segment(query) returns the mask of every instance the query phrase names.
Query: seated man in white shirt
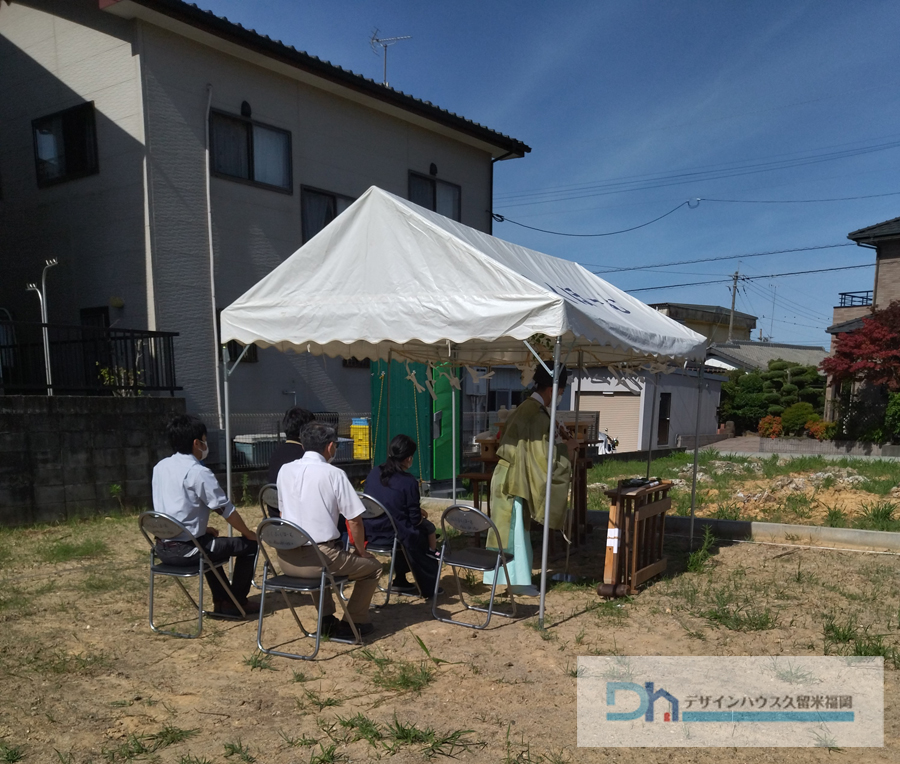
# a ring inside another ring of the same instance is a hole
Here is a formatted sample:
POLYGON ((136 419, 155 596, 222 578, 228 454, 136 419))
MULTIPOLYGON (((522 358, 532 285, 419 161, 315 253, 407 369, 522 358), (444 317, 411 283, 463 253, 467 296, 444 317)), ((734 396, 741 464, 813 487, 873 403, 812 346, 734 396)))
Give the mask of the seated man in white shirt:
MULTIPOLYGON (((301 527, 317 544, 333 575, 347 575, 355 584, 346 608, 363 636, 375 630, 370 621, 369 608, 382 570, 381 565, 364 547, 365 533, 361 515, 365 510, 345 473, 329 464, 336 452, 338 438, 335 429, 326 423, 314 421, 304 426, 300 433, 300 440, 305 450, 303 457, 282 466, 276 478, 281 517, 301 527), (338 521, 340 514, 344 517, 355 542, 355 551, 344 551, 340 543, 338 521)), ((306 578, 318 577, 320 568, 317 557, 310 546, 298 549, 278 552, 283 572, 288 575, 306 578)), ((335 607, 333 597, 326 593, 323 608, 323 632, 344 638, 353 636, 348 624, 342 623, 334 617, 335 607)))
MULTIPOLYGON (((195 416, 183 414, 174 417, 167 426, 167 437, 175 453, 159 462, 153 469, 152 488, 154 509, 179 521, 194 535, 213 563, 235 557, 231 591, 249 616, 258 614, 260 606, 248 604, 247 597, 253 576, 257 542, 255 533, 250 530, 223 491, 210 469, 200 463, 208 454, 206 425, 195 416), (210 510, 219 514, 243 537, 219 538, 217 529, 208 525, 210 510)), ((198 565, 198 551, 185 533, 172 539, 158 540, 156 547, 160 559, 166 564, 194 567, 198 565)), ((214 600, 214 614, 229 617, 242 616, 213 572, 205 575, 214 600)), ((220 573, 228 580, 220 567, 220 573)))

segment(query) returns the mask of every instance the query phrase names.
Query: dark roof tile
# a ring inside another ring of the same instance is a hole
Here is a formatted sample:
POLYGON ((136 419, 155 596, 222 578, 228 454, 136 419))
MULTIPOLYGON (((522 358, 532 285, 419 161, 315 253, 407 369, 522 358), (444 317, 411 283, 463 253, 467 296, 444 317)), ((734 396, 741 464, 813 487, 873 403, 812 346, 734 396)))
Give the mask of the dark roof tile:
POLYGON ((900 216, 889 220, 854 231, 848 234, 847 238, 855 241, 868 240, 879 238, 892 237, 900 235, 900 216))

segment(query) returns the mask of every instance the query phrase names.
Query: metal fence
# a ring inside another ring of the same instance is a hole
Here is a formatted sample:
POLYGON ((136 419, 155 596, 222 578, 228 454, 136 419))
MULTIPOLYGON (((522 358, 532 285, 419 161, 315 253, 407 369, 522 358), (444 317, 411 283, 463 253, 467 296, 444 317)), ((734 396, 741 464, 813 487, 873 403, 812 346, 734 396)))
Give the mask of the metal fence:
POLYGON ((47 394, 51 389, 54 394, 135 396, 147 392, 168 392, 172 395, 181 388, 176 385, 173 342, 178 333, 84 326, 76 326, 10 321, 0 321, 0 394, 47 394), (45 362, 44 329, 47 333, 52 384, 48 386, 45 362))

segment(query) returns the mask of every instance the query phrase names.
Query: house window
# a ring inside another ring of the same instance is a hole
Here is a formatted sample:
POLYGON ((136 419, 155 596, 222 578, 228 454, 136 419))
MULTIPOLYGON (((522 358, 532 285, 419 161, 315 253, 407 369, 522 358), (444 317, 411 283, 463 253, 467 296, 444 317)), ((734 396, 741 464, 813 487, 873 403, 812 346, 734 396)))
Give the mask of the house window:
POLYGON ((409 200, 416 204, 443 215, 456 221, 461 221, 460 204, 460 186, 426 176, 410 173, 409 178, 409 200))
POLYGON ((350 206, 354 200, 349 197, 305 187, 301 187, 301 196, 302 242, 306 243, 323 229, 340 214, 350 206))
POLYGON ((93 101, 32 121, 38 187, 44 187, 94 174, 99 173, 94 106, 93 101))
POLYGON ((249 119, 213 112, 210 116, 211 173, 218 176, 242 180, 268 187, 290 192, 292 187, 291 160, 291 134, 287 131, 257 123, 249 119))

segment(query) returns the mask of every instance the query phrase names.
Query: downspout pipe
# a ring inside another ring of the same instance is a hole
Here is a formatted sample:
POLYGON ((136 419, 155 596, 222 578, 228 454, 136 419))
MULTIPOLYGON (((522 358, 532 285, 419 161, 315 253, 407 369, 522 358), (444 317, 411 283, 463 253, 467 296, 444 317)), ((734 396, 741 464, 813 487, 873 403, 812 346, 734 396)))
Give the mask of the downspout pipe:
POLYGON ((512 156, 515 152, 510 151, 498 157, 491 159, 491 165, 489 183, 489 211, 488 209, 489 218, 488 222, 489 226, 488 234, 493 235, 493 226, 494 218, 493 201, 494 179, 494 166, 497 162, 502 161, 512 156))
MULTIPOLYGON (((215 373, 216 406, 219 430, 224 427, 222 405, 219 347, 219 336, 215 279, 215 265, 212 224, 210 174, 211 167, 210 152, 210 131, 209 127, 213 89, 212 84, 207 84, 207 101, 204 126, 205 132, 205 184, 210 286, 211 310, 214 343, 213 352, 213 366, 215 373)), ((225 446, 230 450, 230 442, 225 446)))

